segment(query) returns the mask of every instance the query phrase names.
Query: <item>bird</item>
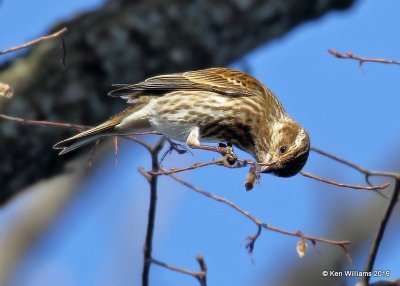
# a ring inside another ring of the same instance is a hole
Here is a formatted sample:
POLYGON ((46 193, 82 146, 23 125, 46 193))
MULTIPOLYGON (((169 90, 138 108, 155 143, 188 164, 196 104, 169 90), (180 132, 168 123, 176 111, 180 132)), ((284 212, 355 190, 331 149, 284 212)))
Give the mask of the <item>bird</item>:
POLYGON ((60 156, 101 138, 142 132, 155 131, 160 133, 170 139, 185 143, 192 148, 213 151, 226 155, 230 154, 235 156, 229 147, 233 145, 254 157, 260 166, 259 173, 269 173, 281 177, 290 177, 299 173, 307 161, 310 149, 310 140, 309 135, 303 127, 289 116, 278 99, 268 87, 250 75, 240 71, 223 67, 215 67, 205 69, 154 76, 135 84, 114 84, 115 89, 109 92, 110 96, 119 97, 126 100, 129 105, 126 109, 97 126, 60 142, 54 145, 53 149, 61 149, 60 156), (203 144, 204 142, 211 143, 222 143, 218 147, 203 144))

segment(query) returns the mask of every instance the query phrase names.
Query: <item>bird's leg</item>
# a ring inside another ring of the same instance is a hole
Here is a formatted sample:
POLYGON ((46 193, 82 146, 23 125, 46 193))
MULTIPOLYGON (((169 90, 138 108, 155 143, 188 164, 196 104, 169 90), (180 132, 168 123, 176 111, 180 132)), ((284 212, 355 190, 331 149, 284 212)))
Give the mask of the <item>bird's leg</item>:
POLYGON ((199 137, 199 128, 195 126, 189 134, 186 141, 187 145, 194 149, 201 149, 216 152, 220 154, 225 157, 228 164, 233 165, 237 161, 237 157, 233 151, 232 145, 230 144, 227 145, 223 143, 220 143, 218 147, 211 146, 205 145, 200 144, 199 137))
POLYGON ((159 163, 162 163, 166 156, 172 154, 173 151, 175 151, 179 154, 185 154, 188 152, 190 152, 193 156, 193 154, 187 147, 183 145, 172 141, 171 139, 167 138, 168 143, 169 141, 170 146, 169 148, 162 156, 159 163))

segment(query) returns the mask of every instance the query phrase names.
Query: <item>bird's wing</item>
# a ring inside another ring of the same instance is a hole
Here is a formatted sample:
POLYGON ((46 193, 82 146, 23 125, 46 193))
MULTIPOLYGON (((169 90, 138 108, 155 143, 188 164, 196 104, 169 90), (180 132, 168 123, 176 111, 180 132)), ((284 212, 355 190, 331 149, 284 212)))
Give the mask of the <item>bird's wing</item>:
POLYGON ((215 92, 226 95, 237 96, 258 96, 262 95, 264 91, 264 87, 261 83, 251 76, 240 71, 227 68, 211 68, 201 70, 179 73, 163 75, 152 77, 140 83, 128 85, 113 85, 119 88, 110 92, 109 95, 116 96, 120 96, 124 98, 131 99, 135 98, 141 95, 160 95, 177 90, 201 90, 215 92))

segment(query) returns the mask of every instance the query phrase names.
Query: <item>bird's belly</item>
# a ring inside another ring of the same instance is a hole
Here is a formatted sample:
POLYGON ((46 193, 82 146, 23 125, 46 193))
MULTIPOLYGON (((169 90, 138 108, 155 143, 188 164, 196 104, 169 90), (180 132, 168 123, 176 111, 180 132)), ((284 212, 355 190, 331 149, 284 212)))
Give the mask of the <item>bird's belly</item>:
POLYGON ((154 130, 161 133, 169 138, 185 143, 191 131, 196 127, 200 127, 200 136, 199 140, 203 142, 219 142, 226 141, 220 135, 215 133, 210 135, 204 136, 203 128, 207 125, 200 120, 195 120, 199 118, 193 118, 190 120, 185 116, 177 114, 176 116, 168 116, 168 118, 162 117, 153 118, 150 122, 154 130))
POLYGON ((161 133, 171 139, 173 139, 182 142, 186 142, 186 140, 191 130, 196 126, 192 124, 187 122, 169 119, 167 120, 163 118, 158 118, 155 120, 151 120, 151 125, 153 126, 154 130, 161 133))
MULTIPOLYGON (((172 139, 185 142, 189 134, 195 127, 199 127, 201 132, 202 127, 213 123, 222 121, 227 115, 224 108, 221 108, 227 103, 228 99, 224 97, 211 92, 203 92, 200 94, 192 91, 188 91, 183 95, 179 92, 173 92, 162 97, 156 100, 156 106, 153 114, 150 120, 151 125, 154 129, 172 139)), ((214 142, 221 142, 221 140, 215 136, 202 137, 200 133, 201 141, 214 142)))

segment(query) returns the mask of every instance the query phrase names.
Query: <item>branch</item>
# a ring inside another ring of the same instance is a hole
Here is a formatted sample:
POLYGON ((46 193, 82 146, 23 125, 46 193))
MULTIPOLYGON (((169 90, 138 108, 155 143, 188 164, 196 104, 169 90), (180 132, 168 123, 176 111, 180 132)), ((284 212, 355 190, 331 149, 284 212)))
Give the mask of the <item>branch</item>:
MULTIPOLYGON (((396 180, 395 187, 384 215, 380 223, 379 227, 372 245, 370 249, 367 261, 364 270, 370 272, 372 271, 379 248, 388 223, 389 219, 390 218, 399 196, 400 192, 400 180, 396 180)), ((360 279, 362 283, 361 285, 368 285, 370 278, 368 274, 360 279)))
POLYGON ((188 270, 184 268, 179 267, 169 264, 160 261, 152 257, 151 262, 157 265, 168 269, 174 271, 186 274, 197 278, 198 277, 204 275, 204 273, 203 272, 199 272, 188 270))
MULTIPOLYGON (((349 257, 346 247, 349 241, 337 241, 304 235, 300 232, 292 232, 283 230, 266 224, 257 219, 247 212, 226 199, 217 196, 197 188, 189 183, 171 174, 194 169, 215 164, 231 168, 238 168, 248 166, 246 165, 258 166, 264 164, 243 160, 238 160, 234 166, 227 164, 225 158, 202 163, 198 163, 192 166, 181 168, 173 168, 169 170, 161 170, 158 161, 158 155, 165 140, 164 136, 154 147, 143 141, 133 136, 123 136, 126 138, 136 142, 145 147, 152 155, 152 171, 139 170, 148 180, 151 185, 151 199, 149 211, 149 216, 145 247, 145 256, 143 272, 143 285, 148 285, 148 278, 151 261, 152 239, 154 227, 156 200, 156 179, 158 175, 168 175, 190 188, 208 197, 228 205, 244 215, 254 222, 259 227, 256 234, 249 237, 249 242, 246 247, 250 252, 253 250, 255 242, 261 233, 261 228, 277 232, 288 235, 299 237, 304 240, 310 240, 314 245, 317 241, 337 245, 344 249, 349 257)), ((398 197, 400 190, 400 173, 376 171, 369 170, 349 161, 317 148, 313 147, 312 150, 320 154, 356 170, 365 175, 367 183, 371 186, 351 185, 337 182, 319 177, 303 171, 302 175, 319 181, 338 186, 343 187, 358 189, 374 190, 383 196, 378 190, 386 188, 389 184, 384 184, 372 186, 369 181, 369 176, 381 176, 394 178, 396 182, 395 188, 384 217, 382 220, 374 242, 371 248, 367 264, 365 269, 372 269, 384 231, 398 197)), ((91 128, 87 126, 60 122, 29 120, 0 114, 0 118, 17 122, 21 124, 47 126, 63 128, 86 129, 91 128)), ((135 135, 152 134, 160 134, 156 132, 135 133, 135 135)))
POLYGON ((246 165, 261 166, 266 165, 266 164, 254 162, 247 160, 237 159, 236 163, 234 165, 230 165, 227 161, 225 157, 222 158, 206 162, 198 163, 200 162, 193 164, 195 165, 179 168, 173 168, 166 170, 160 170, 156 172, 150 171, 148 171, 149 174, 158 176, 161 175, 168 175, 180 172, 191 170, 208 166, 212 165, 216 165, 223 166, 229 168, 240 168, 248 166, 246 165))
MULTIPOLYGON (((200 266, 201 270, 200 272, 191 271, 186 269, 165 263, 155 259, 152 256, 152 247, 154 230, 157 196, 157 180, 158 176, 145 171, 141 166, 138 171, 146 178, 150 185, 151 190, 150 195, 150 203, 148 215, 148 222, 146 230, 146 237, 144 247, 144 256, 142 278, 142 285, 145 286, 149 285, 149 276, 150 268, 152 263, 161 266, 170 270, 180 272, 195 277, 199 282, 201 286, 206 286, 207 267, 202 256, 197 256, 196 258, 200 266)), ((133 136, 123 136, 126 138, 140 144, 141 145, 148 150, 151 155, 152 161, 152 172, 155 173, 160 169, 159 161, 158 160, 159 154, 167 138, 163 136, 154 146, 152 146, 146 142, 133 136)))
MULTIPOLYGON (((320 154, 356 170, 365 175, 365 178, 368 184, 370 184, 369 179, 370 176, 376 176, 389 177, 395 179, 395 185, 394 190, 390 198, 388 206, 382 219, 372 245, 371 246, 366 264, 364 270, 364 271, 371 272, 373 268, 375 261, 379 248, 381 242, 390 217, 393 211, 395 205, 398 199, 400 191, 400 173, 388 172, 376 171, 372 171, 358 165, 349 161, 332 154, 323 150, 313 147, 312 150, 320 154)), ((370 278, 369 276, 365 276, 360 278, 361 285, 368 285, 370 278)), ((389 199, 387 196, 385 196, 377 191, 381 195, 389 199)))
MULTIPOLYGON (((146 235, 144 247, 144 256, 142 276, 142 286, 149 286, 149 275, 152 258, 153 237, 156 214, 157 200, 157 176, 151 175, 147 178, 150 185, 150 199, 148 215, 148 219, 146 231, 146 235)), ((156 145, 149 150, 151 155, 152 165, 152 171, 158 171, 160 167, 158 161, 158 155, 161 150, 166 139, 167 138, 163 137, 156 143, 156 145)))
POLYGON ((386 188, 391 184, 387 183, 371 186, 355 185, 347 184, 339 182, 336 182, 328 179, 322 178, 307 172, 301 170, 300 174, 306 177, 311 178, 318 181, 337 186, 342 187, 356 189, 373 190, 373 191, 377 190, 381 190, 386 188))
MULTIPOLYGON (((248 165, 258 166, 264 164, 245 160, 237 160, 237 163, 234 165, 230 165, 226 162, 225 158, 215 160, 201 163, 197 163, 191 166, 179 168, 173 168, 166 170, 159 170, 156 172, 152 171, 148 171, 148 174, 153 175, 170 175, 176 173, 195 169, 203 167, 212 165, 216 165, 223 166, 229 168, 239 168, 244 167, 248 165)), ((302 171, 300 172, 303 176, 314 179, 318 181, 337 186, 342 187, 356 189, 374 190, 375 191, 379 190, 384 189, 390 185, 389 183, 378 185, 371 186, 355 185, 338 182, 320 177, 307 172, 302 171)), ((385 197, 386 196, 378 192, 380 195, 385 197)))
POLYGON ((378 176, 389 177, 400 180, 400 175, 399 173, 391 172, 378 171, 374 171, 367 169, 347 160, 339 157, 321 149, 312 146, 311 150, 322 155, 340 163, 356 170, 366 175, 367 183, 368 181, 368 177, 371 176, 378 176))
POLYGON ((152 263, 173 271, 179 272, 193 277, 197 279, 200 283, 201 286, 206 286, 206 280, 207 270, 208 269, 204 268, 205 264, 202 256, 198 256, 196 259, 198 260, 201 267, 202 271, 193 271, 183 268, 179 267, 157 260, 153 258, 151 260, 152 263))
MULTIPOLYGON (((57 122, 41 120, 31 120, 0 114, 0 118, 7 120, 16 122, 23 125, 49 126, 52 127, 64 128, 75 129, 80 131, 85 130, 92 128, 92 126, 83 125, 67 123, 63 122, 57 122)), ((140 144, 151 152, 152 146, 144 141, 134 136, 135 135, 162 135, 158 132, 143 132, 139 133, 132 133, 132 135, 123 135, 122 137, 140 144)))
POLYGON ((166 170, 159 170, 156 172, 152 171, 148 171, 148 174, 156 176, 163 175, 169 175, 171 174, 195 169, 211 165, 223 165, 223 158, 222 158, 220 159, 219 159, 207 162, 199 163, 195 163, 194 165, 186 167, 178 168, 173 168, 166 170))
POLYGON ((85 130, 90 128, 90 126, 74 124, 62 122, 43 121, 35 120, 31 120, 15 117, 10 116, 2 114, 0 114, 0 118, 7 120, 14 121, 19 123, 23 125, 29 125, 48 126, 62 128, 68 128, 72 129, 85 130))
POLYGON ((101 140, 97 139, 94 144, 91 150, 86 164, 85 171, 87 171, 93 167, 93 161, 97 150, 98 144, 99 146, 100 141, 101 140))
POLYGON ((263 228, 272 231, 287 235, 292 236, 298 237, 310 241, 313 245, 317 242, 321 242, 333 245, 338 246, 345 250, 347 256, 349 257, 346 246, 351 242, 347 241, 340 241, 332 240, 324 238, 305 235, 299 231, 294 232, 290 231, 283 230, 272 226, 265 223, 255 217, 248 212, 232 202, 222 197, 213 194, 197 187, 175 175, 169 173, 169 176, 178 182, 198 193, 202 195, 229 206, 249 219, 255 223, 259 227, 257 232, 254 236, 249 236, 250 243, 246 246, 251 252, 253 250, 255 241, 260 235, 260 228, 263 228))
MULTIPOLYGON (((341 187, 357 189, 373 190, 383 197, 388 198, 388 197, 378 191, 390 186, 388 183, 373 186, 369 183, 368 176, 381 176, 392 177, 396 179, 400 179, 400 174, 388 172, 371 171, 320 149, 313 147, 312 150, 322 155, 348 166, 366 175, 366 180, 371 186, 354 185, 337 182, 327 179, 302 171, 302 175, 319 181, 341 187)), ((151 176, 168 175, 175 173, 199 168, 211 165, 218 165, 230 168, 240 168, 248 165, 259 166, 265 165, 266 164, 238 159, 234 166, 226 162, 226 157, 215 160, 201 163, 197 163, 191 166, 180 168, 172 168, 168 170, 161 170, 159 169, 146 172, 151 176)), ((89 126, 73 124, 61 122, 56 122, 31 120, 0 114, 0 118, 17 122, 21 124, 58 127, 63 128, 72 128, 80 130, 90 129, 89 126)), ((123 137, 140 144, 146 148, 150 152, 152 152, 152 146, 140 139, 134 136, 133 135, 139 135, 154 134, 161 135, 157 132, 144 132, 142 133, 135 133, 131 135, 127 135, 123 137)))
POLYGON ((197 262, 198 261, 201 271, 206 274, 205 275, 199 279, 201 286, 206 286, 207 282, 207 274, 208 268, 204 260, 204 257, 202 255, 198 255, 196 258, 197 262))
MULTIPOLYGON (((65 27, 60 30, 52 34, 47 36, 43 36, 29 42, 7 49, 0 51, 0 55, 6 54, 14 51, 29 47, 33 46, 40 43, 44 41, 50 40, 58 37, 62 35, 68 31, 69 30, 65 27)), ((64 55, 62 61, 65 62, 65 57, 64 55)))
POLYGON ((388 59, 380 58, 370 58, 358 56, 350 52, 342 53, 340 53, 333 49, 328 49, 328 52, 338 58, 343 59, 347 59, 356 60, 358 61, 360 66, 365 62, 381 63, 386 64, 393 64, 400 65, 400 61, 388 59))

